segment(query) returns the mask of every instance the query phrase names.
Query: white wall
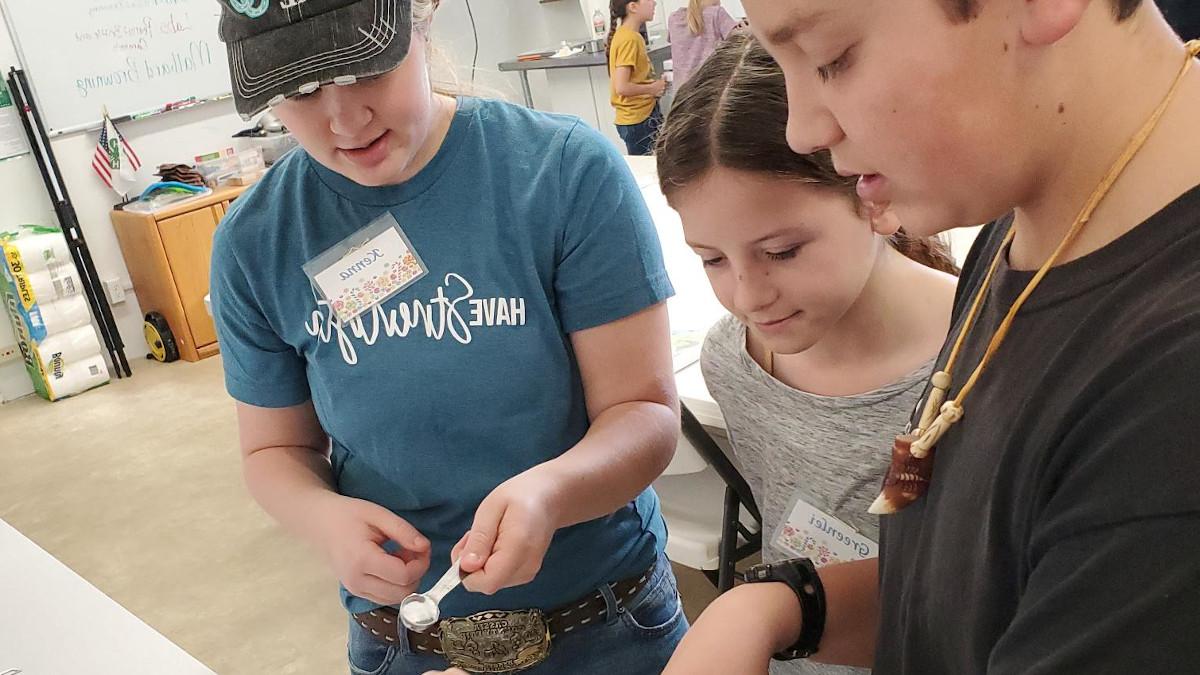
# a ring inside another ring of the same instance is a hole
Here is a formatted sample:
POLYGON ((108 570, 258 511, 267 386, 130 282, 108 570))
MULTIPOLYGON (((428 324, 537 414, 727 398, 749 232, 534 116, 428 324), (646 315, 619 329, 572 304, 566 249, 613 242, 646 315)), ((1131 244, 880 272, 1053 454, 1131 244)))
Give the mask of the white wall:
MULTIPOLYGON (((562 40, 583 37, 586 26, 576 0, 540 4, 537 0, 471 0, 480 39, 478 83, 494 94, 520 101, 518 76, 497 71, 497 64, 527 50, 557 45, 562 40)), ((232 134, 245 126, 229 101, 122 124, 121 131, 143 160, 143 186, 152 182, 154 167, 164 162, 189 162, 197 154, 233 145, 232 134)), ((99 179, 89 167, 97 136, 92 132, 56 138, 52 145, 101 279, 117 278, 130 290, 128 273, 108 215, 117 198, 99 179)), ((0 194, 6 196, 0 214, 0 228, 23 223, 57 224, 33 156, 27 156, 0 163, 0 194)), ((471 28, 464 0, 443 0, 434 24, 434 36, 468 82, 473 46, 471 28)), ((127 292, 126 301, 112 308, 134 370, 146 352, 141 329, 142 310, 134 293, 127 292)), ((20 361, 0 365, 0 403, 33 391, 20 361)), ((5 24, 0 16, 0 69, 19 64, 5 24)), ((7 319, 0 317, 0 348, 15 343, 7 319)), ((548 101, 544 75, 532 77, 535 94, 548 101)))
MULTIPOLYGON (((497 66, 500 62, 514 59, 519 54, 527 51, 556 49, 563 41, 580 42, 588 37, 587 26, 578 0, 560 0, 543 4, 535 0, 472 0, 471 4, 479 33, 479 52, 476 82, 483 95, 499 96, 517 102, 522 100, 518 74, 501 73, 497 66)), ((469 84, 473 45, 471 26, 465 0, 443 0, 434 21, 434 42, 451 56, 463 84, 469 84)), ((539 104, 551 100, 544 71, 531 71, 530 82, 535 101, 539 104)))

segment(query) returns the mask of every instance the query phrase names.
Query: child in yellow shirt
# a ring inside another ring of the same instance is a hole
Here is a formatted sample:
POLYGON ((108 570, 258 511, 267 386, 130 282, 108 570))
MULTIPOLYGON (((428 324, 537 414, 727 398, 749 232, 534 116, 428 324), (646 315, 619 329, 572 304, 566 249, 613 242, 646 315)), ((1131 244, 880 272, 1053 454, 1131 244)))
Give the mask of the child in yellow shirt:
POLYGON ((667 87, 666 80, 655 78, 646 43, 640 32, 642 26, 653 19, 656 11, 656 0, 610 0, 611 27, 607 47, 611 85, 611 102, 616 112, 617 131, 625 143, 630 155, 651 155, 662 118, 657 99, 663 95, 667 87))

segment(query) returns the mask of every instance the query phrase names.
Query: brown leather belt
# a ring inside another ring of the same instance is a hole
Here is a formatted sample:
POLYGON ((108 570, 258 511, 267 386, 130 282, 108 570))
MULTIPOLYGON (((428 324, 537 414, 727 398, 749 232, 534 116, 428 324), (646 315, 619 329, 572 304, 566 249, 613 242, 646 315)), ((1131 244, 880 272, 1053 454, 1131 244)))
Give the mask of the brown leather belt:
MULTIPOLYGON (((588 625, 603 622, 607 617, 607 603, 601 591, 597 591, 592 594, 550 612, 545 618, 551 640, 588 625)), ((393 607, 382 607, 375 610, 353 615, 354 620, 378 639, 388 644, 398 642, 399 628, 398 610, 393 607)), ((407 632, 408 643, 416 653, 431 653, 441 656, 445 656, 441 636, 441 624, 452 619, 445 619, 426 633, 407 632)), ((609 584, 614 596, 619 604, 631 599, 645 588, 655 570, 653 565, 641 575, 609 584)))

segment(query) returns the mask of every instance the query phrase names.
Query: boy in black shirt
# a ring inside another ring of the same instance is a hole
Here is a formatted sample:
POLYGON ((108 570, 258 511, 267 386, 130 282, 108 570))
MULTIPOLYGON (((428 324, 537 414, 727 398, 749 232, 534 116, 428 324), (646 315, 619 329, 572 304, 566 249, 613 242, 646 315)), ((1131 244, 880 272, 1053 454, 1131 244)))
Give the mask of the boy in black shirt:
MULTIPOLYGON (((840 172, 861 175, 858 194, 866 202, 892 205, 911 235, 924 236, 967 223, 996 221, 982 233, 964 269, 950 341, 938 365, 949 373, 945 408, 936 400, 898 443, 883 500, 881 559, 822 568, 826 608, 817 661, 868 666, 883 674, 1052 673, 1180 673, 1200 670, 1200 240, 1200 70, 1152 2, 1129 0, 744 0, 752 27, 787 72, 791 115, 788 142, 801 154, 828 147, 840 172)), ((796 591, 780 582, 743 585, 718 599, 693 627, 666 672, 684 675, 765 672, 771 655, 791 646, 822 617, 804 614, 796 591)))

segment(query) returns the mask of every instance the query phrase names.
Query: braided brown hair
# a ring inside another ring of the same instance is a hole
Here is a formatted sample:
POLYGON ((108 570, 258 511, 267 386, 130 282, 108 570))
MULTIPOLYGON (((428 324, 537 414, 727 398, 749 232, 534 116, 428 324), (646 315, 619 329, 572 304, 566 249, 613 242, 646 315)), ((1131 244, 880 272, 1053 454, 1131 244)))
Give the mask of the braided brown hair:
MULTIPOLYGON (((668 199, 680 189, 699 180, 716 165, 827 188, 845 196, 860 210, 863 206, 856 193, 857 178, 838 175, 828 150, 806 155, 794 153, 786 141, 788 106, 784 74, 772 57, 750 33, 738 32, 731 36, 680 89, 660 133, 656 150, 660 187, 668 199)), ((945 244, 938 238, 915 238, 901 230, 888 239, 893 248, 909 258, 936 270, 958 275, 959 269, 945 244)))
POLYGON ((619 26, 619 23, 625 19, 628 13, 628 5, 634 0, 610 0, 610 28, 607 35, 605 48, 606 54, 606 59, 611 58, 611 48, 614 36, 619 26))

